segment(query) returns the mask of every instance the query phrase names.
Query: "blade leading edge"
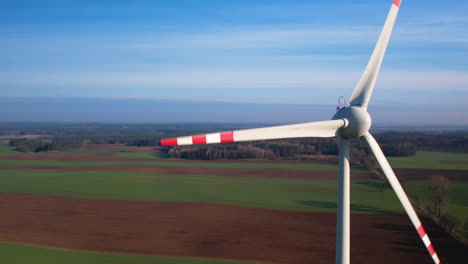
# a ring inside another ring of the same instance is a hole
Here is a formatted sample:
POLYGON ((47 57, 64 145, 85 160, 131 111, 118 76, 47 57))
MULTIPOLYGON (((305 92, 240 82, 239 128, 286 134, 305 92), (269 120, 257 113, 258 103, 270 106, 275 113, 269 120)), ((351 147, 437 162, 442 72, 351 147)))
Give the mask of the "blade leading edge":
POLYGON ((387 46, 392 33, 393 29, 399 10, 401 0, 394 0, 383 28, 381 34, 366 68, 355 88, 350 99, 350 106, 358 106, 363 107, 367 109, 369 101, 377 79, 379 73, 380 67, 384 57, 387 46))
POLYGON ((333 120, 298 124, 251 129, 214 133, 181 137, 166 139, 162 139, 160 143, 163 146, 177 146, 184 145, 207 144, 224 143, 259 140, 283 139, 290 138, 313 137, 334 137, 339 129, 347 125, 347 121, 343 119, 333 120))
POLYGON ((411 221, 416 229, 426 248, 433 260, 435 264, 439 264, 441 263, 435 250, 428 236, 406 194, 387 160, 378 144, 375 139, 372 135, 368 133, 364 138, 368 144, 372 151, 377 161, 389 182, 408 215, 411 221))

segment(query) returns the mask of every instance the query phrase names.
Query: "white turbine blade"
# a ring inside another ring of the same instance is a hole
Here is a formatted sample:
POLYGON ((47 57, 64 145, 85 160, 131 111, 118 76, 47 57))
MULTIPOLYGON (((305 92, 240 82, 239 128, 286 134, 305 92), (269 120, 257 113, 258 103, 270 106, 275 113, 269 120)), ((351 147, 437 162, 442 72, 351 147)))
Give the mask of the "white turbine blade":
POLYGON ((386 21, 378 41, 368 64, 364 72, 356 86, 354 90, 350 99, 350 106, 359 106, 367 108, 375 83, 377 79, 381 64, 393 29, 397 16, 401 2, 401 0, 394 0, 386 21))
POLYGON ((424 228, 421 223, 406 194, 383 153, 373 136, 368 133, 364 137, 371 149, 377 161, 388 180, 408 215, 410 219, 427 249, 435 264, 441 263, 424 228))
POLYGON ((279 139, 309 137, 335 137, 339 128, 343 127, 348 123, 343 119, 335 120, 316 122, 279 126, 233 131, 215 133, 199 135, 181 137, 161 140, 161 146, 172 146, 187 145, 202 144, 225 143, 246 141, 279 139))

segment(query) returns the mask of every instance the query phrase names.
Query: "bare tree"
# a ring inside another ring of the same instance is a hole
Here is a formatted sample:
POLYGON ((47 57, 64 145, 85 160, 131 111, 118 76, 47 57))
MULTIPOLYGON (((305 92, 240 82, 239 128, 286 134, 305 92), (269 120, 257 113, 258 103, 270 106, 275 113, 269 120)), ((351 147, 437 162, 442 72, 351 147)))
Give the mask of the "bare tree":
POLYGON ((441 214, 441 209, 442 205, 446 203, 448 190, 449 188, 449 182, 447 178, 443 176, 433 176, 429 185, 429 189, 431 197, 431 199, 434 204, 434 213, 438 215, 439 217, 441 214))

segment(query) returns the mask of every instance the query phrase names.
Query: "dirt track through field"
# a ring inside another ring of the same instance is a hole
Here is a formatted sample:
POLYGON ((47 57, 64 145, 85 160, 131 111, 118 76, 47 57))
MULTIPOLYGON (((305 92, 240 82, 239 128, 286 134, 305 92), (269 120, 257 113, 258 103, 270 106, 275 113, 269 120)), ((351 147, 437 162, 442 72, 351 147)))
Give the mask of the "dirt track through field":
MULTIPOLYGON (((145 254, 266 261, 281 263, 334 263, 335 215, 328 213, 313 213, 282 211, 207 204, 99 200, 52 197, 24 194, 0 194, 0 240, 74 249, 145 254)), ((432 263, 407 217, 398 216, 352 215, 352 263, 432 263)), ((426 228, 433 238, 435 247, 439 250, 440 255, 450 257, 450 263, 462 263, 462 248, 431 224, 426 224, 426 228)))

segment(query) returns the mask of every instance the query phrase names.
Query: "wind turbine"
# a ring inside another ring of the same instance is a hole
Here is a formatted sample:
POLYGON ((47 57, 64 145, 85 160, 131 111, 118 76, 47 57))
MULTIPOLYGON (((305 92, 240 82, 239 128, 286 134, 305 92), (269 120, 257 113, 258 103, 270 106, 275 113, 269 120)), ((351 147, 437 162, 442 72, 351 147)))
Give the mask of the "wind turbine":
POLYGON ((433 260, 437 264, 441 263, 424 228, 401 185, 375 139, 369 132, 371 124, 371 118, 367 109, 387 46, 401 5, 401 0, 393 0, 388 16, 369 62, 363 74, 357 84, 350 99, 350 104, 338 110, 330 121, 325 121, 242 130, 181 137, 161 140, 161 146, 173 146, 238 142, 246 141, 296 138, 319 137, 327 138, 337 136, 339 140, 339 164, 337 222, 336 245, 336 264, 350 264, 350 165, 349 161, 350 153, 350 140, 360 138, 366 141, 382 170, 408 215, 433 260))

